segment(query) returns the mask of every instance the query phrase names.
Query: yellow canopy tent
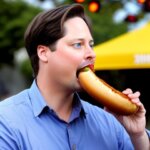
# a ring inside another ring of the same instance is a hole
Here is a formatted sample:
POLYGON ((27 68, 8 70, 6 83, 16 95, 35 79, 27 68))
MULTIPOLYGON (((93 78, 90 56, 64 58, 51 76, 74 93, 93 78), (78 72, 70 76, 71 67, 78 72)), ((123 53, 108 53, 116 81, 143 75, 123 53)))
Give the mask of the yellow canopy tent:
POLYGON ((108 70, 119 69, 123 69, 150 68, 150 24, 148 24, 143 27, 139 29, 134 30, 117 37, 113 39, 98 45, 94 47, 94 50, 96 54, 95 70, 108 70))

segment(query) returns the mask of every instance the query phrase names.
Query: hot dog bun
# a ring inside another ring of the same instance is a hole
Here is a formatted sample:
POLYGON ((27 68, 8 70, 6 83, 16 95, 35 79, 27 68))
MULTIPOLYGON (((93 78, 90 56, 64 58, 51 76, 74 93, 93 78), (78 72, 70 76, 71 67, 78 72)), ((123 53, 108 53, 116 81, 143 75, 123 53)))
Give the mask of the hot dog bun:
POLYGON ((128 97, 126 95, 119 91, 115 89, 109 85, 104 81, 96 76, 92 70, 88 67, 84 67, 86 68, 81 69, 78 74, 78 78, 81 85, 84 90, 96 100, 102 104, 106 107, 111 111, 118 114, 123 115, 129 115, 134 113, 138 110, 138 106, 132 103, 128 97))

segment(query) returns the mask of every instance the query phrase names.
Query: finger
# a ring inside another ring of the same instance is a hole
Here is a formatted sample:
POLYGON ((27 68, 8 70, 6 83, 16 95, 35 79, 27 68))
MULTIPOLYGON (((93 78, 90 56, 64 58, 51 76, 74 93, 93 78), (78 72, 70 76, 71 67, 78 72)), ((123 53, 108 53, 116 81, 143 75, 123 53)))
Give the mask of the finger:
POLYGON ((132 102, 138 106, 141 106, 142 104, 139 99, 140 98, 138 98, 131 99, 132 102))
POLYGON ((138 90, 137 92, 128 94, 128 97, 131 99, 139 98, 141 94, 140 93, 138 90))
POLYGON ((146 114, 146 109, 145 109, 143 104, 141 103, 139 107, 138 112, 139 117, 141 117, 146 114))
POLYGON ((128 88, 122 92, 125 94, 130 94, 134 92, 129 88, 128 88))

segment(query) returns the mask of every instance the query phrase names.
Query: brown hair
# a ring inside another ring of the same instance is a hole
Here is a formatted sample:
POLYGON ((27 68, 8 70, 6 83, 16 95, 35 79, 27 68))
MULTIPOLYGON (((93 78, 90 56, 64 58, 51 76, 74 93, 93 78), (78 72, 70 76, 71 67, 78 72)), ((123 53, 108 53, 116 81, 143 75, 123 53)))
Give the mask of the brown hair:
POLYGON ((84 8, 79 4, 72 4, 70 5, 66 5, 55 8, 48 11, 45 11, 38 14, 29 25, 25 33, 24 38, 25 42, 25 46, 27 50, 35 76, 37 76, 39 68, 39 59, 37 53, 37 47, 38 45, 42 45, 49 46, 52 51, 56 50, 55 49, 55 45, 57 41, 58 40, 64 36, 64 27, 63 29, 64 22, 70 18, 77 16, 81 17, 87 24, 91 32, 91 29, 89 21, 85 15, 84 12, 84 8))

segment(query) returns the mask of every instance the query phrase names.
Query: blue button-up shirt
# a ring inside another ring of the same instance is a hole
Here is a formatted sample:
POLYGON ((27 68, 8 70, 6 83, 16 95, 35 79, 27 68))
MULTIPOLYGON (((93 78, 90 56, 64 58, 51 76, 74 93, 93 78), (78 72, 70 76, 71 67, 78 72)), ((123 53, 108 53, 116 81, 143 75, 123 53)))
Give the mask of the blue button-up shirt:
POLYGON ((129 136, 119 122, 110 114, 97 107, 90 104, 80 99, 78 95, 75 93, 74 100, 73 110, 68 123, 58 117, 54 110, 48 107, 37 86, 35 80, 30 89, 25 90, 20 93, 1 102, 0 107, 0 150, 132 150, 133 148, 129 136))

